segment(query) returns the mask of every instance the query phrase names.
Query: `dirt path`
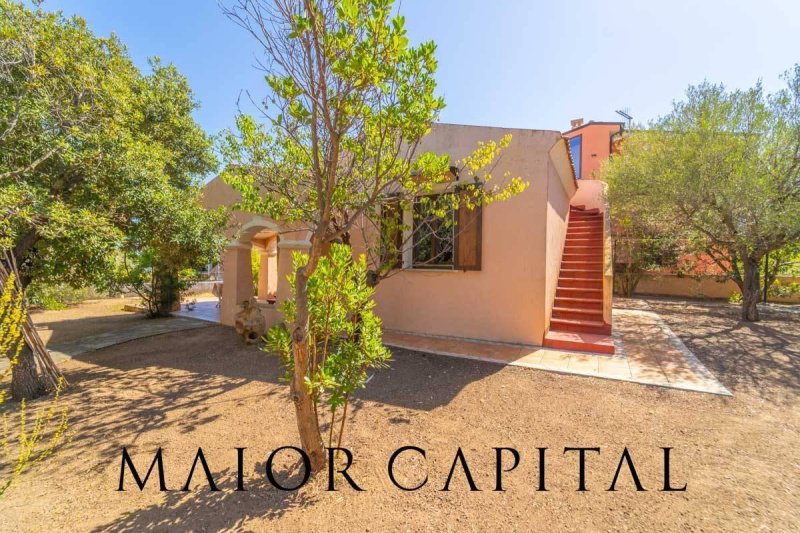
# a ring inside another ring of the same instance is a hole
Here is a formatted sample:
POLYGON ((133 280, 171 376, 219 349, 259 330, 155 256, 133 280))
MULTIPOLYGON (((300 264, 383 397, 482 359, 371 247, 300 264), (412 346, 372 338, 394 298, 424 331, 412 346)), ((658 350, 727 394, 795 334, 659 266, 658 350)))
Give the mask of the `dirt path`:
MULTIPOLYGON (((650 304, 735 396, 729 398, 510 367, 397 350, 390 369, 379 372, 359 394, 344 444, 357 455, 350 472, 365 491, 326 492, 324 475, 297 492, 280 492, 266 483, 263 463, 272 449, 297 442, 293 412, 277 361, 253 348, 243 347, 230 329, 218 326, 142 339, 80 356, 63 364, 74 386, 65 397, 72 407, 73 442, 57 457, 31 472, 0 501, 0 531, 108 530, 115 531, 167 530, 324 531, 632 530, 789 531, 800 522, 800 451, 800 316, 770 314, 758 326, 738 323, 735 309, 655 301, 650 304), (154 473, 145 490, 117 491, 122 446, 126 446, 143 474, 157 447, 163 447, 168 493, 157 492, 154 473), (427 466, 420 460, 398 461, 399 482, 413 484, 429 473, 429 484, 414 493, 393 488, 386 473, 387 459, 396 448, 413 444, 427 450, 427 466), (494 492, 494 450, 498 446, 516 447, 523 456, 519 467, 504 477, 506 492, 494 492), (636 492, 625 468, 616 492, 607 492, 622 451, 627 445, 647 492, 636 492), (180 490, 198 447, 202 447, 221 492, 209 492, 199 464, 189 493, 180 490), (457 472, 449 492, 441 491, 458 446, 462 448, 480 492, 469 492, 463 474, 457 472), (577 457, 562 450, 574 446, 601 447, 601 454, 587 454, 587 492, 577 492, 577 457), (661 446, 672 447, 672 483, 689 483, 687 492, 663 493, 661 446), (547 492, 537 492, 537 447, 547 447, 547 492), (235 492, 236 447, 246 447, 244 474, 248 492, 235 492)), ((280 455, 274 467, 286 484, 300 479, 293 458, 280 455)))

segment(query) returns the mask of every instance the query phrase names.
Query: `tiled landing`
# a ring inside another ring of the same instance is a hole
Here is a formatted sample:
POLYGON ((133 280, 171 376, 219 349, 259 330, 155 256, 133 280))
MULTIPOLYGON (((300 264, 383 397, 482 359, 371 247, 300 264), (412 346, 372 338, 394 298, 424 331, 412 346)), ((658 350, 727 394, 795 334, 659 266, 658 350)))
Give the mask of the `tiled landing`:
POLYGON ((490 362, 606 379, 611 379, 692 391, 726 395, 731 394, 686 347, 656 313, 644 310, 614 309, 613 316, 616 354, 612 356, 560 350, 542 347, 494 343, 462 339, 418 335, 389 330, 384 331, 384 344, 407 349, 490 362))

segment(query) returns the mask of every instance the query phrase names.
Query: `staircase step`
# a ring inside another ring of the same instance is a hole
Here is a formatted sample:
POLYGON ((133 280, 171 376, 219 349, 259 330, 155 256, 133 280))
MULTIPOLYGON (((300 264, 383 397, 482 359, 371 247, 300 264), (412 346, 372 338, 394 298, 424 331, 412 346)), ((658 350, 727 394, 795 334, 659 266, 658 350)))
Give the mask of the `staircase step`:
POLYGON ((599 214, 600 212, 598 208, 585 209, 585 206, 570 206, 570 213, 589 214, 599 214))
POLYGON ((584 247, 572 246, 570 247, 565 247, 563 251, 562 261, 565 260, 588 260, 590 261, 603 260, 603 247, 584 247))
POLYGON ((577 244, 569 242, 565 242, 564 253, 565 254, 577 255, 582 254, 585 256, 593 258, 602 257, 604 248, 605 246, 589 244, 577 244))
POLYGON ((565 319, 600 322, 602 323, 603 319, 603 314, 602 309, 586 309, 578 307, 559 307, 561 306, 552 308, 552 318, 565 319))
POLYGON ((585 351, 597 353, 610 354, 614 354, 614 346, 612 336, 603 334, 579 333, 556 331, 551 330, 544 337, 544 346, 557 349, 585 351))
POLYGON ((600 244, 603 242, 603 237, 602 233, 598 232, 588 232, 578 233, 574 232, 570 233, 568 232, 566 236, 566 240, 567 242, 579 240, 586 240, 584 241, 600 244))
POLYGON ((602 270, 602 257, 598 255, 599 256, 588 256, 579 260, 578 259, 570 260, 562 259, 561 268, 564 269, 579 269, 602 270))
POLYGON ((583 234, 590 235, 603 235, 603 226, 598 225, 596 226, 575 226, 567 227, 567 235, 583 234))
POLYGON ((554 303, 554 307, 564 307, 573 308, 578 307, 584 309, 594 309, 603 310, 603 300, 594 298, 582 297, 557 296, 554 303))
POLYGON ((566 269, 562 266, 559 277, 577 279, 575 278, 597 280, 602 280, 602 270, 599 268, 592 269, 588 268, 566 269))
POLYGON ((551 318, 551 330, 584 333, 611 334, 611 326, 601 321, 595 320, 572 319, 566 318, 551 318))
POLYGON ((578 223, 573 223, 568 226, 568 234, 579 232, 585 232, 603 235, 603 226, 600 224, 594 224, 578 225, 578 223))
POLYGON ((595 237, 579 236, 573 237, 568 235, 565 241, 565 246, 595 246, 600 247, 602 241, 595 237))
POLYGON ((574 218, 569 220, 568 224, 568 228, 597 228, 602 229, 604 226, 603 220, 599 218, 595 219, 576 219, 574 218))
POLYGON ((578 223, 572 225, 568 225, 568 233, 583 232, 595 234, 602 234, 603 230, 603 225, 599 224, 575 225, 578 223))
POLYGON ((602 289, 602 279, 582 278, 575 278, 559 277, 557 285, 557 288, 581 288, 602 289))
POLYGON ((584 246, 570 246, 571 250, 565 246, 563 253, 565 255, 573 256, 578 257, 586 257, 594 259, 603 257, 603 247, 599 246, 588 247, 584 246))
POLYGON ((581 287, 556 287, 556 298, 568 297, 577 298, 602 298, 602 288, 598 289, 581 287))
POLYGON ((565 245, 565 250, 571 250, 575 252, 587 251, 590 252, 602 252, 604 246, 600 245, 589 245, 581 243, 573 243, 568 241, 565 245))

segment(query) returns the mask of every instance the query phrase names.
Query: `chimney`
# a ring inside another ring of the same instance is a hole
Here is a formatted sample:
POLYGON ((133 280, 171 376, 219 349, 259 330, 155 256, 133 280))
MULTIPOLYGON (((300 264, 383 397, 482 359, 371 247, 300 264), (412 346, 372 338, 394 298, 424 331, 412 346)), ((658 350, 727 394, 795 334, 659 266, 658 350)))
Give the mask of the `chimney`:
POLYGON ((571 126, 571 130, 572 129, 582 126, 584 123, 584 118, 578 118, 570 121, 571 126))

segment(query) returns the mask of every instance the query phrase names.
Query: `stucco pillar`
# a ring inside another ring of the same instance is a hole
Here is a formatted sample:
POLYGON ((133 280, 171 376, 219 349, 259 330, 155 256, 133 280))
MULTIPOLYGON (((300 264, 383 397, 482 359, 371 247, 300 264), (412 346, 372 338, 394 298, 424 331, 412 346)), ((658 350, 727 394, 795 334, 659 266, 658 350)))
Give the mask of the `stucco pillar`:
POLYGON ((260 260, 258 282, 258 300, 267 300, 270 295, 275 296, 277 287, 277 238, 274 237, 266 240, 264 248, 259 250, 260 256, 260 260))
POLYGON ((262 249, 258 251, 260 257, 258 279, 257 296, 259 300, 266 300, 268 296, 268 278, 269 270, 268 259, 266 249, 262 249))
POLYGON ((308 252, 311 245, 308 240, 303 239, 301 240, 282 240, 277 243, 277 264, 276 295, 279 303, 290 297, 291 291, 286 278, 293 272, 293 263, 292 256, 294 251, 308 252))
MULTIPOLYGON (((268 265, 266 278, 267 282, 267 293, 274 296, 277 292, 278 276, 278 247, 277 249, 278 240, 277 236, 268 240, 266 244, 266 261, 268 265)), ((265 259, 262 255, 262 261, 265 259)))
POLYGON ((251 267, 251 244, 234 241, 229 244, 223 255, 224 277, 220 316, 223 324, 234 325, 234 315, 239 311, 242 303, 252 297, 254 292, 251 267))

